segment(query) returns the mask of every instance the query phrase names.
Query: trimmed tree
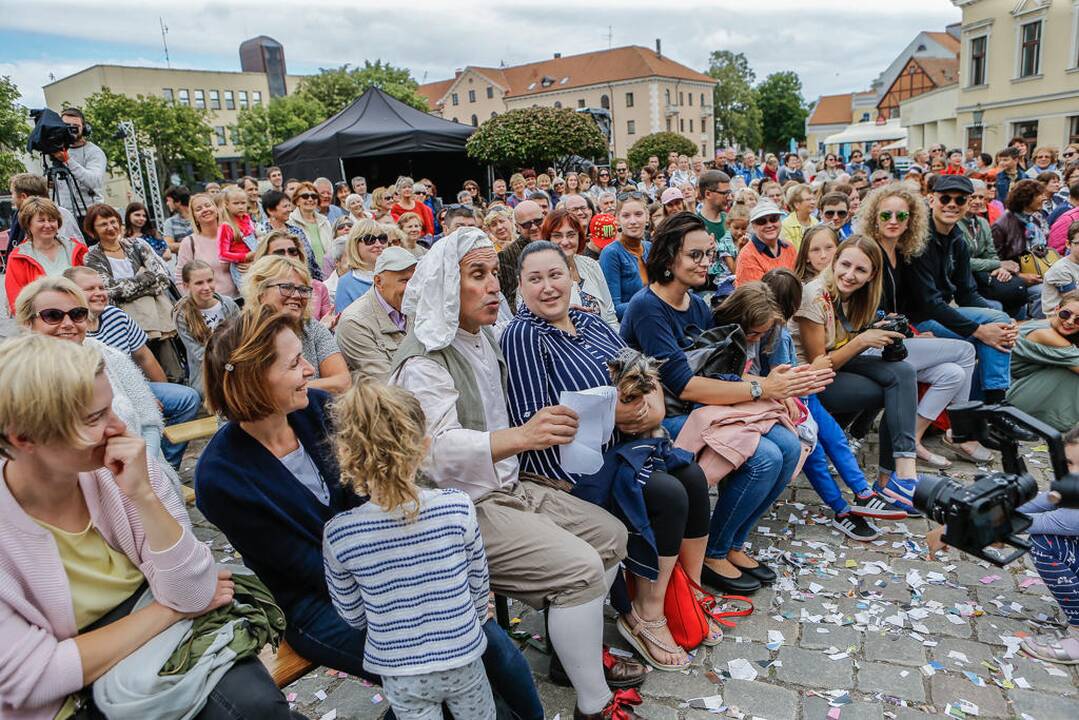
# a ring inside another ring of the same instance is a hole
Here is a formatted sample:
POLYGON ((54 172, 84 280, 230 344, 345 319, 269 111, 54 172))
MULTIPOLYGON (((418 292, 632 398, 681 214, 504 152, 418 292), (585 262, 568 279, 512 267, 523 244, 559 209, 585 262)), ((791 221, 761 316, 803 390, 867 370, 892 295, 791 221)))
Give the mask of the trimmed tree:
POLYGON ((628 153, 628 162, 634 173, 646 164, 650 156, 655 155, 659 157, 661 162, 661 168, 670 152, 675 152, 692 157, 697 153, 698 149, 694 142, 678 133, 663 131, 644 136, 637 141, 630 149, 628 153))
POLYGON ((257 165, 269 165, 273 163, 272 153, 273 147, 317 125, 328 117, 325 109, 320 102, 306 96, 297 94, 289 96, 272 98, 268 104, 250 107, 239 112, 237 124, 232 127, 235 145, 247 161, 257 165))
POLYGON ((485 121, 467 142, 467 154, 481 163, 505 166, 526 166, 555 161, 574 155, 585 157, 606 157, 608 149, 606 140, 591 116, 567 108, 529 107, 510 111, 485 121))
POLYGON ((317 74, 306 77, 301 80, 296 94, 321 103, 326 113, 323 120, 342 110, 363 94, 370 87, 377 87, 389 95, 417 109, 429 112, 428 100, 418 92, 418 84, 412 77, 408 69, 396 67, 377 59, 374 63, 364 60, 364 67, 351 67, 347 64, 336 68, 321 68, 317 74))

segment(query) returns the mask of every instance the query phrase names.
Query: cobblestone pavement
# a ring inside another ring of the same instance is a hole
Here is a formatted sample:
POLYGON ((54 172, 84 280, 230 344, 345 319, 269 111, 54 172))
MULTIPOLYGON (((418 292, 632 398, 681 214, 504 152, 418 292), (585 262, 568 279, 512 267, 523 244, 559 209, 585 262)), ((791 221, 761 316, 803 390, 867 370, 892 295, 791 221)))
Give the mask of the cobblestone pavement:
MULTIPOLYGON (((796 479, 751 539, 755 550, 784 572, 777 586, 757 592, 753 616, 741 618, 719 646, 698 651, 691 668, 683 672, 651 672, 641 690, 644 701, 638 712, 651 720, 702 720, 709 717, 757 717, 772 720, 908 720, 941 716, 1056 720, 1079 720, 1079 679, 1074 668, 1033 661, 1014 648, 1017 636, 1061 629, 1063 620, 1054 602, 1026 559, 1001 570, 954 551, 934 560, 927 559, 924 540, 928 521, 910 520, 881 526, 889 532, 871 544, 848 540, 828 525, 819 500, 803 476, 796 479)), ((377 687, 321 668, 284 689, 291 702, 312 720, 375 719, 388 708, 377 687)), ((549 718, 573 718, 573 692, 548 682, 542 614, 513 603, 511 611, 549 718)), ((211 544, 219 561, 230 556, 225 538, 192 508, 198 536, 211 544)), ((1043 446, 1025 447, 1029 468, 1044 489, 1051 476, 1043 446)), ((628 649, 615 630, 609 609, 605 637, 614 648, 628 649)), ((957 462, 948 474, 970 480, 977 468, 957 462)), ((865 447, 862 455, 875 458, 875 448, 865 447)), ((184 476, 190 477, 192 461, 187 460, 184 476)))

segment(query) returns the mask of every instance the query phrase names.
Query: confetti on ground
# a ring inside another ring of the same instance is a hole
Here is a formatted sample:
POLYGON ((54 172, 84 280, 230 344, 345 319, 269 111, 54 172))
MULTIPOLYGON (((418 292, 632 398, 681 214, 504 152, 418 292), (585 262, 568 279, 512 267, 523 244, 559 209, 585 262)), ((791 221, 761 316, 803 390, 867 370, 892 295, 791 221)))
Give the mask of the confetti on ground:
POLYGON ((744 658, 738 658, 733 660, 728 661, 728 672, 733 679, 744 680, 754 680, 759 675, 748 660, 744 658))

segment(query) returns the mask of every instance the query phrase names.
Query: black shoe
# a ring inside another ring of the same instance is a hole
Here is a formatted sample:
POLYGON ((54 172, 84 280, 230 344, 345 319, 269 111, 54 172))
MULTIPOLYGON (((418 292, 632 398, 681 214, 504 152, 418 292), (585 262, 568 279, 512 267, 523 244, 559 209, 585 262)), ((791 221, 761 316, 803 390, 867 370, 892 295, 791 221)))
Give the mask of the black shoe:
POLYGON ((864 518, 854 514, 853 510, 842 515, 836 515, 832 522, 832 526, 852 539, 867 542, 879 538, 882 533, 879 529, 872 525, 864 518))
MULTIPOLYGON (((642 684, 648 670, 643 664, 631 659, 624 659, 611 656, 604 645, 604 673, 607 686, 614 690, 637 687, 642 684)), ((557 654, 552 652, 549 670, 549 678, 552 683, 564 687, 573 687, 557 654)))
POLYGON ((777 579, 777 573, 767 566, 759 563, 757 567, 751 568, 741 568, 743 575, 747 575, 757 580, 763 585, 774 583, 777 579))
POLYGON ((743 571, 738 577, 730 578, 720 575, 705 564, 702 568, 702 584, 719 590, 723 593, 738 594, 748 594, 759 590, 762 586, 761 581, 743 571))
POLYGON ((908 518, 908 513, 889 504, 877 493, 872 493, 861 498, 856 496, 854 500, 850 505, 850 514, 858 516, 888 520, 902 520, 908 518))

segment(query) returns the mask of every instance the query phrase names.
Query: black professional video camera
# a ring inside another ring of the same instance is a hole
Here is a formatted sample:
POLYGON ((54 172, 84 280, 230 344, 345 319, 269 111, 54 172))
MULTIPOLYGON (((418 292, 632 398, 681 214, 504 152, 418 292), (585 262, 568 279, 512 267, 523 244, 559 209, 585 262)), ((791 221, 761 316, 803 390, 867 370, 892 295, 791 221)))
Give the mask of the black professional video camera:
POLYGON ((40 152, 46 155, 51 155, 71 147, 78 139, 78 129, 64 122, 60 115, 48 108, 30 110, 30 116, 35 120, 35 125, 29 136, 28 145, 28 152, 40 152))
MULTIPOLYGON (((908 319, 903 315, 889 315, 873 328, 902 334, 906 338, 914 337, 908 319)), ((890 362, 896 362, 904 360, 908 357, 908 352, 903 339, 897 339, 882 349, 881 354, 883 360, 890 362)))
POLYGON ((985 447, 1002 452, 1003 472, 977 475, 973 484, 965 485, 946 477, 924 477, 919 481, 912 504, 932 519, 947 526, 942 540, 949 545, 1002 567, 1020 557, 1030 549, 1030 543, 1017 536, 1031 526, 1032 518, 1016 509, 1034 498, 1038 491, 1036 480, 1027 473, 1025 464, 1019 455, 1019 442, 1044 439, 1048 447, 1055 480, 1051 485, 1054 500, 1064 507, 1079 507, 1079 475, 1069 474, 1061 435, 1055 429, 1009 405, 984 405, 978 401, 949 406, 948 411, 954 442, 980 441, 985 447), (1001 542, 1015 549, 1009 553, 986 552, 987 546, 1001 542))

